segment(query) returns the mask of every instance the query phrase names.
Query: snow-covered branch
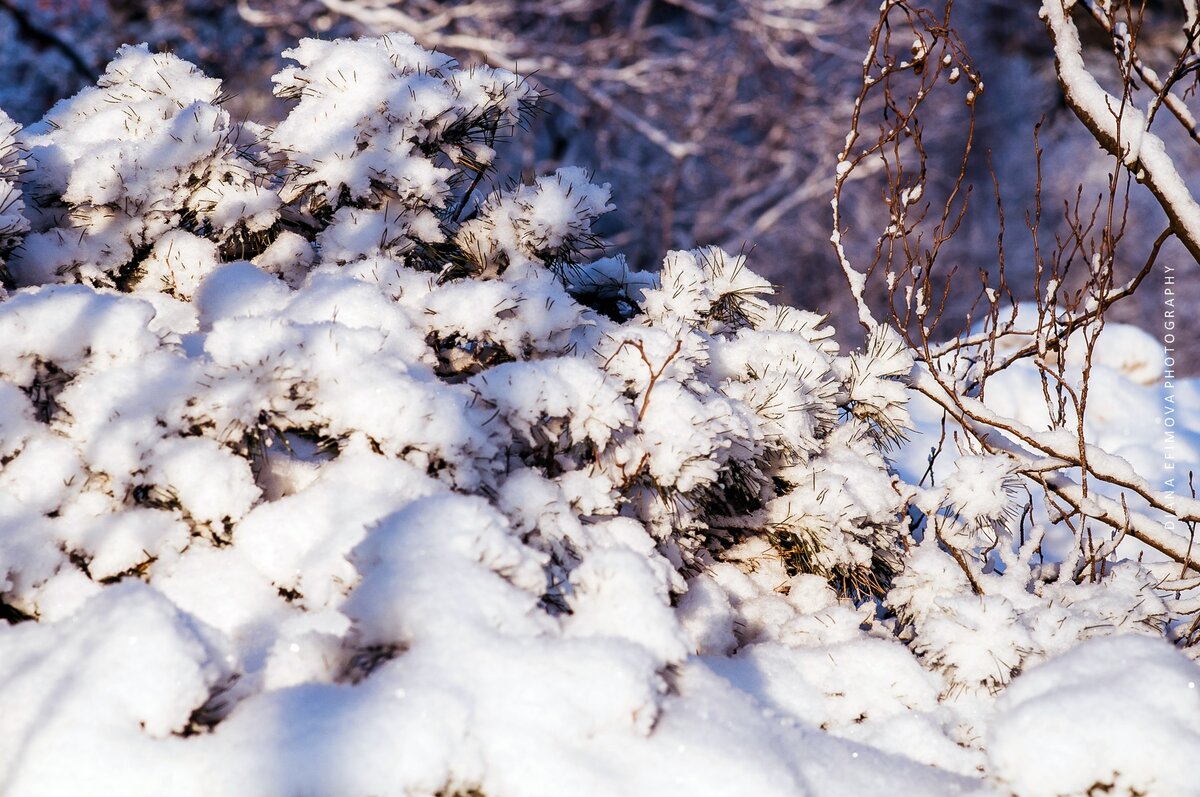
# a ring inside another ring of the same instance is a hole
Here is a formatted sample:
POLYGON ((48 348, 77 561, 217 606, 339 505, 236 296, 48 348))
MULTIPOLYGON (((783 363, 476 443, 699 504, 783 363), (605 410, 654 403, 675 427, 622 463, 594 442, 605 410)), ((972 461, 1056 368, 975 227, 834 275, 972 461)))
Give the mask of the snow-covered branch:
POLYGON ((1173 231, 1195 260, 1200 264, 1200 207, 1173 163, 1161 138, 1151 132, 1146 114, 1130 102, 1128 97, 1116 97, 1104 89, 1088 69, 1083 58, 1079 32, 1070 13, 1076 0, 1043 0, 1041 14, 1054 46, 1056 70, 1066 103, 1100 144, 1150 190, 1171 222, 1173 231))

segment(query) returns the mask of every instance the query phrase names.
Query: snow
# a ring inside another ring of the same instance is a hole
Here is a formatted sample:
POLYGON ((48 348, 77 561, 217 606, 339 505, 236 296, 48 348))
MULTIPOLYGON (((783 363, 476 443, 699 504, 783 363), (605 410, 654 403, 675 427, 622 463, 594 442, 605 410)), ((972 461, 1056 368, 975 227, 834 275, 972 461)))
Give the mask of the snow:
POLYGON ((610 193, 608 185, 592 185, 585 170, 576 167, 558 169, 553 175, 537 178, 533 186, 523 185, 491 195, 480 205, 477 217, 463 224, 456 236, 457 243, 480 258, 484 274, 501 273, 513 266, 521 267, 532 262, 541 262, 553 266, 567 258, 572 249, 587 241, 591 226, 598 217, 614 208, 608 203, 610 193))
POLYGON ((623 547, 613 547, 592 553, 572 574, 572 614, 563 626, 567 636, 592 637, 628 640, 650 651, 662 664, 683 662, 689 653, 687 640, 669 605, 669 584, 647 563, 645 554, 623 547))
POLYGON ((173 732, 183 730, 194 708, 204 701, 211 687, 224 675, 220 646, 155 590, 135 581, 104 589, 76 613, 56 624, 19 626, 5 630, 0 652, 0 672, 11 689, 0 724, 6 743, 0 749, 5 792, 31 794, 96 790, 117 793, 121 770, 108 768, 115 756, 126 757, 133 751, 149 753, 173 732))
POLYGON ((264 310, 277 310, 286 305, 291 297, 287 286, 273 276, 245 261, 239 261, 215 268, 203 281, 195 298, 199 325, 206 330, 211 330, 213 320, 255 315, 264 310))
POLYGON ((1011 505, 1011 497, 1005 489, 996 490, 996 486, 1014 483, 1011 463, 1005 458, 993 455, 961 456, 955 462, 955 470, 945 481, 944 493, 934 505, 944 504, 950 507, 967 523, 980 524, 1001 522, 1011 505))
POLYGON ((1200 668, 1162 641, 1130 636, 1118 636, 1088 642, 1020 677, 998 702, 989 742, 989 759, 1000 780, 1021 795, 1081 795, 1103 790, 1125 793, 1195 795, 1200 788, 1186 764, 1200 754, 1199 690, 1200 668))
POLYGON ((145 286, 152 292, 165 291, 185 301, 192 299, 205 276, 214 269, 218 261, 218 247, 210 241, 181 230, 173 230, 158 238, 146 260, 140 265, 145 274, 140 284, 145 286))
MULTIPOLYGON (((895 333, 875 325, 863 349, 842 353, 821 315, 772 303, 772 289, 745 258, 714 247, 668 253, 659 274, 632 271, 621 257, 587 260, 611 191, 575 167, 478 198, 465 192, 493 154, 488 131, 514 123, 533 90, 503 70, 467 69, 396 34, 360 42, 304 40, 275 84, 295 106, 276 129, 233 124, 216 102, 219 84, 175 57, 124 47, 100 81, 18 134, 31 170, 19 175, 13 145, 0 136, 0 250, 19 287, 0 296, 0 646, 0 792, 8 794, 554 795, 909 795, 1086 793, 1095 785, 1189 794, 1175 763, 1196 755, 1195 665, 1163 640, 1187 619, 1184 603, 1163 594, 1164 564, 1116 539, 1095 570, 1052 544, 1062 530, 1044 513, 1017 531, 1011 460, 949 445, 922 480, 943 419, 910 389, 921 371, 895 333), (34 208, 9 200, 19 192, 48 198, 34 208)), ((1162 407, 1161 349, 1144 335, 1110 324, 1092 360, 1095 391, 1085 428, 1097 465, 1131 483, 1149 483, 1156 442, 1126 417, 1162 407)), ((1010 414, 1050 450, 1072 442, 1030 403, 1041 382, 1021 363, 993 382, 981 408, 1010 414)), ((1200 451, 1200 415, 1179 410, 1180 457, 1200 451)), ((1180 406, 1199 388, 1179 383, 1180 406)))

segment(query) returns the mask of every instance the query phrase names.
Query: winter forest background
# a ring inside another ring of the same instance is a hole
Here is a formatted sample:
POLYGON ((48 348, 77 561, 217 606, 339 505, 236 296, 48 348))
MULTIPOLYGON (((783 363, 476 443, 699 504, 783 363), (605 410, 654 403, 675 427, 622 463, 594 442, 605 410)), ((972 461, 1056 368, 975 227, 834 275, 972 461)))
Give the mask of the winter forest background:
POLYGON ((1200 348, 1191 314, 1200 303, 1199 11, 1195 1, 818 0, 214 0, 0 0, 0 749, 0 795, 408 795, 424 797, 535 797, 539 795, 1200 795, 1200 574, 1194 473, 1200 460, 1200 348))

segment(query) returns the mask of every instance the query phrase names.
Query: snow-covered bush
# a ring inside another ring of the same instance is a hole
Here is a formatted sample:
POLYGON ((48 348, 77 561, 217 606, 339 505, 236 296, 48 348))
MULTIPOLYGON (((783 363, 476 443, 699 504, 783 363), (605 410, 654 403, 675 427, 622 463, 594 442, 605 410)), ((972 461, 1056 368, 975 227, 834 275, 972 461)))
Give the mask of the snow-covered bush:
MULTIPOLYGON (((961 584, 988 612, 949 610, 967 627, 1007 626, 1015 608, 997 595, 1043 594, 1045 584, 1080 592, 1104 584, 1123 594, 1116 602, 1149 610, 1133 613, 1136 627, 1163 632, 1186 648, 1200 639, 1192 538, 1200 513, 1188 471, 1196 462, 1193 413, 1176 400, 1176 268, 1166 262, 1170 244, 1199 258, 1200 207, 1188 191, 1171 149, 1195 145, 1195 121, 1169 88, 1186 73, 1178 70, 1163 82, 1123 48, 1151 23, 1136 3, 1078 4, 1071 0, 1043 0, 1040 13, 1054 48, 1057 78, 1068 105, 1107 154, 1105 191, 1090 199, 1082 188, 1064 202, 1044 196, 1042 149, 1035 129, 1031 157, 1038 168, 1034 211, 1027 214, 1033 301, 1019 302, 1012 268, 1013 236, 1000 234, 996 252, 979 257, 978 279, 962 279, 960 262, 947 262, 945 246, 965 226, 972 173, 982 168, 973 145, 978 104, 986 84, 951 22, 951 7, 935 10, 907 0, 887 0, 870 35, 856 107, 834 174, 832 242, 865 329, 894 328, 917 362, 909 381, 921 447, 902 453, 899 469, 916 488, 910 508, 915 541, 930 537, 930 561, 888 602, 929 662, 954 662, 939 639, 919 640, 926 613, 908 604, 945 566, 960 573, 961 584), (1163 271, 1162 342, 1114 321, 1115 305, 1128 299, 1159 270, 1163 271), (927 124, 934 113, 946 113, 967 135, 949 184, 939 186, 926 144, 927 124), (891 217, 868 250, 861 230, 851 239, 846 228, 861 193, 858 180, 870 181, 891 217), (1155 237, 1130 226, 1138 182, 1171 222, 1155 237), (1099 65, 1100 53, 1085 53, 1072 11, 1085 8, 1117 62, 1099 65), (1171 145, 1149 126, 1160 102, 1188 134, 1171 145), (1049 244, 1042 218, 1056 202, 1070 231, 1049 244), (956 296, 975 308, 961 332, 945 312, 956 296)), ((1029 646, 1017 636, 996 648, 994 674, 964 676, 965 687, 1002 683, 1019 668, 1029 646)), ((991 192, 1001 229, 1009 209, 995 172, 991 192)), ((1189 42, 1200 31, 1194 14, 1184 22, 1189 42)))
MULTIPOLYGON (((20 128, 0 109, 0 279, 1 283, 7 280, 6 259, 18 242, 21 235, 28 230, 29 224, 24 214, 25 207, 18 178, 24 162, 15 138, 20 128)), ((5 289, 0 285, 0 292, 5 289)))
POLYGON ((842 355, 824 316, 771 302, 773 288, 740 256, 712 247, 668 253, 658 273, 631 271, 622 257, 600 257, 595 222, 611 209, 609 188, 576 167, 483 195, 497 137, 510 133, 536 95, 516 74, 458 64, 398 34, 370 40, 302 41, 276 80, 278 95, 296 102, 280 125, 234 124, 221 106, 221 85, 175 57, 124 47, 99 82, 0 146, 7 289, 0 299, 0 608, 11 625, 0 632, 0 790, 17 794, 64 793, 208 793, 490 795, 678 793, 784 795, 822 791, 829 767, 841 767, 834 793, 952 793, 994 761, 1009 782, 1012 738, 1001 731, 1001 758, 985 754, 991 695, 1024 668, 1093 636, 1133 629, 1159 634, 1166 611, 1140 564, 1108 562, 1086 583, 1033 566, 1034 544, 1009 546, 1014 468, 984 451, 957 459, 957 478, 943 486, 905 482, 889 462, 908 430, 914 352, 887 326, 873 327, 863 349, 842 355))
MULTIPOLYGON (((100 777, 101 789, 127 791, 97 769, 142 750, 239 749, 229 772, 261 774, 265 752, 241 741, 312 700, 367 704, 386 693, 396 708, 353 720, 400 740, 430 739, 422 754, 387 764, 378 745, 317 778, 331 792, 530 792, 535 783, 513 774, 512 739, 537 760, 599 732, 645 743, 689 678, 685 664, 701 645, 672 609, 691 577, 755 544, 781 558, 779 578, 824 576, 859 599, 878 593, 897 566, 906 494, 881 453, 907 421, 898 392, 912 361, 895 348, 841 356, 820 316, 769 303, 772 288, 739 257, 714 248, 669 254, 660 274, 631 272, 620 258, 595 259, 594 221, 611 208, 608 188, 573 168, 482 197, 496 137, 511 130, 535 95, 525 82, 499 69, 465 69, 399 35, 372 40, 301 43, 275 84, 296 105, 274 129, 232 122, 220 105, 220 85, 177 58, 124 47, 97 86, 63 102, 9 145, 4 167, 11 295, 0 304, 0 594, 9 620, 3 665, 31 707, 57 686, 19 663, 46 656, 46 672, 64 672, 100 638, 106 647, 53 717, 7 711, 2 738, 32 741, 2 765, 18 793, 100 777), (72 730, 71 743, 99 751, 89 763, 31 740, 35 724, 69 728, 100 677, 110 679, 105 738, 72 730), (23 215, 18 191, 35 201, 23 215)), ((729 608, 728 650, 755 638, 729 608)), ((198 789, 220 788, 224 775, 205 774, 198 789)), ((279 742, 302 757, 308 736, 279 742)), ((831 590, 817 607, 839 604, 831 590)))
MULTIPOLYGON (((125 47, 97 87, 67 101, 20 138, 31 159, 25 190, 45 198, 11 265, 15 284, 36 284, 5 303, 7 380, 28 395, 10 413, 33 424, 9 439, 6 472, 19 474, 43 447, 68 449, 79 476, 45 493, 37 508, 53 519, 139 511, 215 545, 254 538, 255 518, 339 464, 343 449, 363 448, 411 463, 449 487, 490 496, 566 578, 614 524, 635 519, 676 569, 693 573, 730 545, 765 527, 792 567, 868 584, 894 563, 903 499, 879 450, 906 421, 897 393, 912 361, 899 351, 838 357, 818 316, 768 304, 771 287, 736 257, 715 249, 671 253, 660 275, 629 273, 620 260, 581 262, 597 217, 610 209, 607 190, 573 168, 469 205, 496 135, 516 123, 532 91, 512 74, 465 69, 398 36, 365 41, 307 42, 287 54, 301 63, 276 78, 281 94, 300 101, 274 130, 233 126, 218 105, 220 86, 177 59, 125 47)), ((161 540, 140 539, 142 555, 99 578, 162 561, 162 539, 183 554, 191 543, 166 530, 161 540)), ((97 550, 63 539, 60 554, 86 575, 97 550)), ((13 591, 7 602, 32 616, 43 614, 36 594, 13 591)), ((557 601, 572 593, 555 576, 545 594, 557 601)), ((279 573, 277 588, 298 589, 296 577, 279 573)), ((679 576, 665 577, 664 589, 680 590, 679 576)), ((337 602, 326 584, 319 605, 337 602)))
POLYGON ((144 47, 124 47, 95 86, 57 104, 42 121, 24 131, 20 141, 30 155, 24 193, 30 198, 30 231, 8 268, 18 286, 75 280, 97 286, 160 291, 180 299, 188 300, 216 257, 215 246, 235 247, 239 239, 267 229, 275 222, 279 199, 266 183, 269 175, 256 161, 245 132, 220 107, 220 81, 204 76, 193 66, 168 54, 152 54, 144 47))

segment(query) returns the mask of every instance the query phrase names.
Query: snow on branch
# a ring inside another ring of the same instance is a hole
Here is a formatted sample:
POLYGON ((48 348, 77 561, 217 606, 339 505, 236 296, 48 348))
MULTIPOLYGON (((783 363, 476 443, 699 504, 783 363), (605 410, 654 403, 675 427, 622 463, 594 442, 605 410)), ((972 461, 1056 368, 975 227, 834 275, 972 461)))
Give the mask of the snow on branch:
POLYGON ((1128 97, 1115 97, 1102 87, 1085 64, 1078 30, 1070 14, 1076 0, 1043 0, 1041 14, 1054 46, 1056 70, 1067 104, 1099 143, 1151 191, 1170 221, 1174 232, 1195 260, 1200 264, 1200 207, 1175 167, 1161 138, 1151 132, 1146 114, 1130 102, 1128 97))

